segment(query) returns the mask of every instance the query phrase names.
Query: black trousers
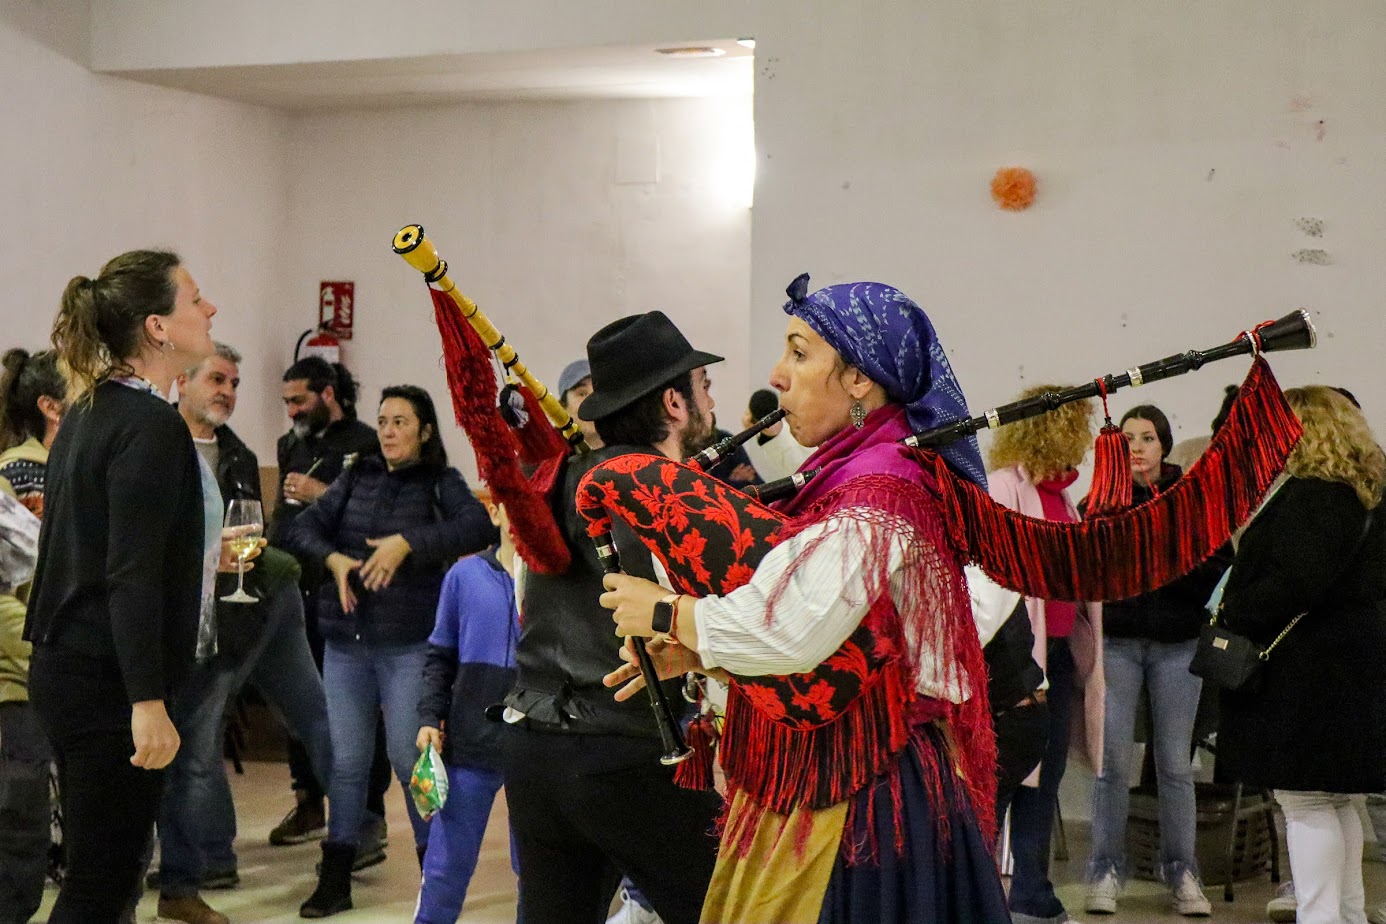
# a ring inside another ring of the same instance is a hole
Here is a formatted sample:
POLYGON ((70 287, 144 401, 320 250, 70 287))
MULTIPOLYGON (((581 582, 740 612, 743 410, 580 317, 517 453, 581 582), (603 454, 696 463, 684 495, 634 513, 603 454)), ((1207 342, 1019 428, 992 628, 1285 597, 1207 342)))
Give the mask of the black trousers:
MULTIPOLYGON (((383 714, 376 728, 375 751, 370 773, 366 807, 369 812, 383 818, 385 814, 384 797, 391 784, 393 774, 385 748, 383 714)), ((287 757, 293 789, 303 794, 306 800, 320 802, 327 796, 324 782, 318 780, 312 769, 306 748, 298 739, 290 735, 287 742, 287 757)), ((304 591, 305 626, 311 652, 320 675, 323 669, 324 641, 319 631, 315 610, 316 592, 304 591)))
POLYGON ((1005 710, 993 717, 997 748, 997 793, 996 816, 998 825, 1003 821, 1005 814, 1022 783, 1039 764, 1044 755, 1048 740, 1049 722, 1048 704, 1042 702, 1005 710))
POLYGON ((658 742, 612 736, 555 734, 516 728, 506 742, 504 779, 511 826, 520 868, 520 919, 527 924, 602 924, 620 875, 629 876, 666 924, 697 924, 715 862, 717 845, 714 827, 722 803, 716 793, 681 789, 673 783, 673 770, 658 764, 658 742))
POLYGON ((52 754, 30 702, 0 702, 0 924, 26 924, 37 911, 41 903, 47 870, 50 840, 49 769, 52 754))
POLYGON ((148 859, 164 773, 137 768, 129 762, 135 751, 130 728, 131 710, 116 660, 91 657, 53 646, 35 646, 31 663, 30 696, 57 763, 67 866, 66 877, 49 918, 50 924, 120 924, 142 892, 142 875, 148 859))

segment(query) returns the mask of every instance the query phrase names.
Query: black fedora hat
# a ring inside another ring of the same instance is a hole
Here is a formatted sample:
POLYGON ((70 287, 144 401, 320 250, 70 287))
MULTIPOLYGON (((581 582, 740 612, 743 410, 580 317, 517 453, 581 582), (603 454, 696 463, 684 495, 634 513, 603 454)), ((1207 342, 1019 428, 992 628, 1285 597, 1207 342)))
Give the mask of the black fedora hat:
POLYGON ((619 411, 693 369, 723 361, 722 357, 693 349, 684 336, 668 317, 659 310, 620 319, 597 331, 587 343, 587 352, 591 367, 593 391, 580 405, 578 417, 593 422, 619 411))

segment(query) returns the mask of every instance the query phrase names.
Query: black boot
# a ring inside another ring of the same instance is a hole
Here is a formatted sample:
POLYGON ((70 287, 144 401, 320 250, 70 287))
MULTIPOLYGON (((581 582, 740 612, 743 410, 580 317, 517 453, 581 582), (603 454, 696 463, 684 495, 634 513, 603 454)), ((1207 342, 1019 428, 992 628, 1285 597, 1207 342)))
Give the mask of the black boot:
POLYGON ((355 845, 326 841, 322 845, 322 861, 318 885, 313 894, 300 908, 300 916, 304 918, 322 918, 352 909, 351 888, 351 873, 356 851, 355 845))

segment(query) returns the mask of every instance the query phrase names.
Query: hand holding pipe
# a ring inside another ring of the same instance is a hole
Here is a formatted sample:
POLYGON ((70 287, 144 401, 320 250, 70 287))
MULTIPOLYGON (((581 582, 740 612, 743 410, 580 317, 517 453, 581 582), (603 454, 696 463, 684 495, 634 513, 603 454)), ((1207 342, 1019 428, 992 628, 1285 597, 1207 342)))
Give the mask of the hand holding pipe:
MULTIPOLYGON (((660 762, 667 766, 678 764, 692 756, 692 751, 685 743, 677 720, 664 689, 659 681, 657 670, 648 652, 645 639, 638 636, 630 636, 655 715, 663 750, 660 762)), ((621 569, 618 552, 611 534, 607 533, 593 538, 605 574, 621 573, 621 569)))

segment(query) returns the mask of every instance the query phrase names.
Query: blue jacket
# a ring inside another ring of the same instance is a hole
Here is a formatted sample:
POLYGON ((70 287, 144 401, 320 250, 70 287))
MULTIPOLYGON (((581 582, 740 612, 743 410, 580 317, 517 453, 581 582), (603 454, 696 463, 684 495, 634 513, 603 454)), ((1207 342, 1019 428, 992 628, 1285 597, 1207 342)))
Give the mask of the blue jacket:
POLYGON ((363 457, 334 481, 325 494, 295 518, 288 539, 292 549, 307 558, 323 561, 334 551, 365 561, 373 551, 365 540, 400 533, 412 549, 389 585, 372 593, 352 579, 358 605, 352 614, 343 613, 334 582, 329 578, 318 591, 317 612, 320 632, 325 639, 356 639, 373 644, 419 644, 429 637, 445 571, 459 556, 482 550, 499 539, 487 513, 456 469, 415 465, 390 472, 379 454, 363 457))
POLYGON ((445 729, 443 755, 445 764, 500 770, 501 737, 506 726, 487 718, 487 709, 503 701, 515 678, 515 647, 520 633, 514 582, 495 557, 494 549, 482 554, 465 558, 452 567, 445 578, 434 628, 430 637, 423 692, 419 708, 422 723, 445 729))

